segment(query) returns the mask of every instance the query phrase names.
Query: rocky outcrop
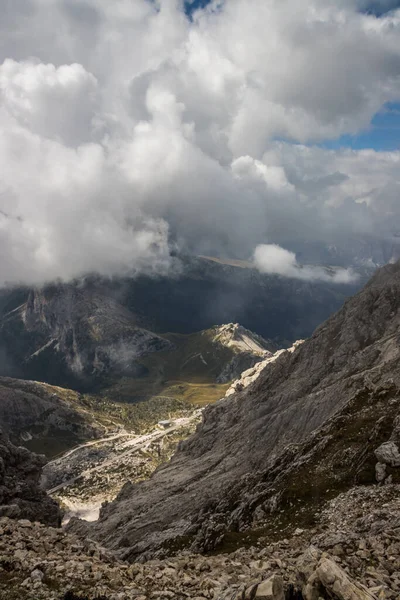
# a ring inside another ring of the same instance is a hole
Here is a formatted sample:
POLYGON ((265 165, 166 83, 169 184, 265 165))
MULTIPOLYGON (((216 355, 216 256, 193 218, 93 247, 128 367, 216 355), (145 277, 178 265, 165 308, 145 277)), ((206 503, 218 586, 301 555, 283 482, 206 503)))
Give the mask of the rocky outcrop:
POLYGON ((239 378, 234 381, 228 389, 225 395, 227 397, 232 395, 236 392, 240 392, 255 382, 261 374, 264 369, 270 364, 276 361, 280 356, 286 352, 294 352, 303 342, 303 340, 298 340, 291 347, 286 350, 285 349, 279 350, 273 353, 267 353, 260 362, 256 363, 253 367, 242 372, 239 378))
POLYGON ((47 524, 57 526, 61 521, 61 512, 57 503, 49 497, 39 486, 39 481, 45 460, 43 456, 33 454, 24 448, 17 447, 10 443, 5 435, 0 432, 0 516, 37 521, 47 524))
POLYGON ((232 349, 237 352, 244 353, 249 352, 260 357, 265 358, 272 355, 275 350, 277 349, 271 341, 267 340, 236 323, 228 323, 214 328, 212 341, 216 343, 232 349))
POLYGON ((266 367, 257 380, 245 390, 219 402, 205 411, 204 418, 195 435, 183 444, 170 462, 159 469, 149 481, 124 487, 117 499, 102 510, 100 519, 90 533, 131 561, 145 555, 167 554, 185 545, 203 551, 228 544, 230 539, 241 536, 256 523, 282 528, 286 517, 293 524, 307 520, 324 500, 355 484, 375 482, 375 449, 386 441, 396 441, 400 394, 400 348, 398 334, 400 323, 400 263, 383 268, 358 295, 348 301, 340 311, 317 329, 313 336, 292 353, 286 352, 266 367))
POLYGON ((375 600, 375 598, 366 588, 351 580, 347 573, 334 562, 330 559, 325 557, 320 560, 315 571, 309 579, 304 590, 304 596, 305 600, 314 600, 324 596, 320 594, 329 594, 339 600, 375 600))
POLYGON ((216 379, 217 383, 226 383, 236 379, 240 378, 243 372, 250 370, 256 365, 272 357, 277 353, 277 346, 271 342, 237 324, 232 323, 216 327, 210 330, 213 344, 220 345, 233 351, 233 357, 224 367, 216 379))
POLYGON ((87 440, 99 437, 105 432, 105 427, 97 422, 94 418, 83 406, 80 400, 80 395, 76 392, 36 382, 0 377, 0 427, 10 438, 13 443, 44 454, 49 458, 62 452, 87 440))

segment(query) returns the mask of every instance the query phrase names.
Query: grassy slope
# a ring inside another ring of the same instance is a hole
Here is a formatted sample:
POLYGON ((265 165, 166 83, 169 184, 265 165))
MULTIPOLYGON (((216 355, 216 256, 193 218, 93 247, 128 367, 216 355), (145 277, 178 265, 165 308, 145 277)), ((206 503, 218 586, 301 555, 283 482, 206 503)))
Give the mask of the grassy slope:
MULTIPOLYGON (((176 334, 167 334, 163 336, 174 344, 175 349, 151 354, 139 360, 148 371, 145 376, 137 379, 129 378, 123 378, 106 389, 104 395, 111 399, 124 402, 147 400, 158 397, 164 397, 173 398, 201 406, 216 401, 224 395, 228 385, 215 383, 216 379, 223 369, 236 355, 234 350, 212 342, 214 331, 213 329, 188 335, 176 334)), ((244 358, 243 369, 248 368, 244 358)))

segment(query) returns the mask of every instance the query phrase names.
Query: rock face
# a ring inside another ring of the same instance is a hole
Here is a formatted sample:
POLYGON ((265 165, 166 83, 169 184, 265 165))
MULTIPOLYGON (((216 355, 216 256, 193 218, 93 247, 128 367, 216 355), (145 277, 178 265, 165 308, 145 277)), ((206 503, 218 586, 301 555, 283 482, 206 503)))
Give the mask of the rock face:
POLYGON ((57 503, 49 497, 39 488, 39 481, 45 460, 43 456, 33 454, 26 449, 12 445, 4 434, 0 433, 0 516, 37 521, 50 525, 58 526, 61 521, 61 512, 57 503))
MULTIPOLYGON (((316 330, 313 336, 292 353, 283 353, 275 362, 268 364, 257 380, 245 390, 219 402, 205 411, 204 418, 195 435, 183 444, 170 462, 159 469, 149 481, 125 486, 116 500, 102 510, 100 520, 91 530, 91 534, 130 560, 143 556, 172 553, 176 548, 187 546, 203 551, 219 547, 240 536, 250 527, 282 528, 286 517, 294 527, 311 519, 321 502, 356 483, 375 483, 375 449, 385 442, 399 439, 400 365, 399 327, 400 323, 400 263, 381 269, 359 294, 347 302, 341 310, 316 330)), ((396 480, 399 473, 393 469, 390 475, 396 480)), ((82 526, 79 522, 72 525, 78 532, 82 526)))
POLYGON ((8 359, 15 363, 19 363, 24 377, 29 377, 71 387, 93 386, 103 380, 110 373, 121 375, 139 375, 141 370, 137 362, 138 358, 148 353, 167 349, 172 346, 167 340, 139 326, 137 320, 131 312, 114 299, 89 286, 71 284, 50 286, 41 290, 31 291, 26 302, 4 316, 0 324, 1 341, 8 354, 8 359))
POLYGON ((226 397, 230 396, 236 392, 240 392, 242 391, 256 381, 264 369, 270 364, 276 361, 283 353, 287 352, 292 353, 303 343, 303 340, 299 340, 286 350, 278 350, 274 353, 267 353, 265 357, 251 368, 246 370, 241 373, 239 378, 234 381, 225 394, 226 397))
POLYGON ((44 454, 51 457, 87 440, 98 437, 104 432, 104 428, 86 411, 81 407, 79 394, 73 391, 35 382, 0 377, 0 427, 10 438, 13 443, 44 454))
POLYGON ((267 341, 260 336, 248 330, 237 323, 229 323, 215 328, 215 334, 212 342, 217 343, 229 348, 233 348, 235 351, 243 353, 248 352, 265 358, 265 355, 271 356, 274 349, 272 343, 267 341))
POLYGON ((268 341, 238 324, 229 323, 209 330, 209 334, 213 345, 222 347, 230 350, 233 354, 232 358, 223 368, 216 379, 216 383, 226 383, 231 381, 240 377, 242 373, 260 362, 272 357, 277 352, 277 348, 269 339, 268 341))

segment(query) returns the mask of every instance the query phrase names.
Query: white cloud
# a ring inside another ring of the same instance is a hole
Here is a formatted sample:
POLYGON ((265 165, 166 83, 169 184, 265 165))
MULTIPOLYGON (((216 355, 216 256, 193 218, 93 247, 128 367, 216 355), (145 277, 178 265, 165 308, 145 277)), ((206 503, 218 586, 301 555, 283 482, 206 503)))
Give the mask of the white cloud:
POLYGON ((254 253, 254 261, 255 265, 260 272, 309 281, 323 281, 340 284, 350 283, 356 281, 359 277, 350 269, 339 268, 334 270, 315 266, 303 266, 298 263, 295 254, 275 244, 258 245, 254 253))
POLYGON ((13 116, 19 124, 44 137, 55 138, 67 144, 72 144, 76 145, 90 140, 95 132, 95 123, 97 96, 97 79, 79 64, 63 65, 57 68, 51 64, 35 63, 27 61, 19 63, 11 59, 6 59, 0 67, 0 103, 9 114, 13 116))
POLYGON ((400 100, 400 10, 380 19, 359 12, 359 0, 253 0, 230 0, 196 12, 192 22, 185 17, 180 0, 114 0, 17 0, 7 3, 0 22, 0 246, 1 255, 0 282, 39 282, 56 277, 69 278, 92 269, 110 274, 134 271, 168 272, 173 265, 169 257, 170 244, 201 253, 217 252, 249 258, 266 240, 300 252, 298 260, 328 260, 320 254, 326 245, 337 249, 338 262, 348 263, 377 252, 373 249, 390 239, 399 222, 400 152, 332 151, 303 145, 363 129, 384 102, 400 100))

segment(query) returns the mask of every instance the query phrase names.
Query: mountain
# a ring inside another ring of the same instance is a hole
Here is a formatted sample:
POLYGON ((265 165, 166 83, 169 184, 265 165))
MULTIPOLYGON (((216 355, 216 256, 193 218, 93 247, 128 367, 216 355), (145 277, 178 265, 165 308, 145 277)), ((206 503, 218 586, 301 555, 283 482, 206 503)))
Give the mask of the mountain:
POLYGON ((138 359, 145 354, 170 348, 171 344, 163 338, 140 327, 132 313, 114 300, 90 288, 83 288, 78 285, 47 286, 41 290, 30 291, 25 302, 3 316, 0 332, 3 352, 13 364, 18 364, 21 372, 26 377, 72 387, 88 388, 103 380, 110 372, 120 376, 127 374, 132 376, 140 375, 142 369, 138 363, 138 359))
MULTIPOLYGON (((58 285, 30 291, 23 303, 13 307, 12 296, 4 306, 4 312, 0 324, 0 345, 3 357, 7 357, 4 372, 12 364, 11 374, 18 372, 20 377, 44 381, 57 386, 71 387, 82 392, 102 392, 115 401, 136 402, 159 396, 172 397, 198 403, 209 402, 224 395, 226 385, 275 349, 275 344, 236 324, 229 324, 190 334, 169 333, 159 334, 144 328, 145 318, 138 316, 122 304, 122 296, 101 283, 81 283, 58 285)), ((17 293, 14 301, 18 301, 22 298, 17 293)))
MULTIPOLYGON (((286 352, 267 365, 253 384, 205 409, 202 423, 192 437, 181 445, 171 461, 157 470, 150 480, 135 484, 126 484, 115 501, 103 508, 98 522, 90 527, 90 534, 129 560, 171 553, 185 547, 203 551, 236 547, 255 529, 257 533, 250 536, 253 541, 261 534, 275 536, 292 530, 305 522, 309 524, 326 501, 356 484, 370 484, 386 478, 395 482, 399 480, 398 470, 400 359, 400 262, 380 269, 362 291, 346 302, 342 309, 319 327, 311 337, 291 353, 286 352)), ((89 525, 76 521, 71 523, 70 528, 87 534, 89 525)))
POLYGON ((4 290, 0 292, 0 375, 40 380, 53 384, 87 391, 107 386, 109 376, 139 377, 146 373, 140 359, 161 351, 173 349, 167 333, 186 335, 210 329, 217 324, 237 323, 282 347, 310 335, 315 327, 341 306, 346 298, 358 289, 362 282, 351 285, 339 285, 326 282, 308 282, 276 276, 262 275, 249 266, 210 258, 187 258, 181 262, 181 273, 168 277, 143 277, 107 280, 92 276, 69 284, 56 284, 33 290, 22 289, 4 290))
POLYGON ((191 334, 164 334, 163 336, 170 344, 167 350, 152 353, 140 358, 140 364, 144 372, 140 378, 131 378, 125 377, 115 379, 113 384, 107 386, 103 393, 114 400, 129 402, 154 398, 173 397, 197 405, 205 405, 221 398, 224 394, 229 383, 239 377, 241 373, 267 357, 272 356, 276 349, 276 345, 239 325, 231 323, 191 334))
MULTIPOLYGON (((239 376, 243 370, 272 355, 273 345, 235 323, 189 335, 170 334, 162 338, 143 333, 140 340, 156 340, 161 350, 142 355, 134 365, 136 371, 139 367, 143 372, 142 377, 121 377, 121 371, 116 368, 106 377, 102 371, 96 380, 108 384, 103 396, 87 395, 73 390, 34 381, 0 377, 0 427, 10 436, 12 441, 51 458, 87 441, 113 434, 123 427, 129 432, 142 433, 153 426, 160 420, 193 412, 197 405, 211 402, 223 396, 231 380, 239 376), (146 406, 134 405, 140 400, 146 400, 146 406)), ((49 379, 57 379, 56 364, 63 364, 65 376, 75 376, 77 381, 80 372, 73 367, 78 363, 83 365, 87 359, 89 345, 93 344, 94 356, 106 348, 110 349, 117 333, 117 326, 111 328, 109 336, 105 326, 113 319, 123 328, 123 321, 116 319, 127 312, 96 297, 96 303, 86 305, 82 302, 73 303, 69 318, 58 325, 51 302, 47 303, 42 313, 39 309, 29 328, 32 342, 40 346, 45 340, 44 349, 39 348, 32 355, 29 347, 27 354, 22 357, 28 373, 34 373, 35 366, 41 365, 41 372, 49 379), (85 334, 82 338, 88 343, 65 345, 65 339, 74 336, 77 329, 85 334), (107 306, 110 310, 103 322, 96 309, 107 306), (97 346, 91 337, 95 321, 97 337, 102 345, 97 346), (36 362, 44 356, 46 361, 36 362)), ((6 319, 6 324, 26 321, 27 305, 22 305, 6 319)), ((138 329, 124 331, 127 347, 137 342, 138 329)), ((56 297, 55 309, 64 304, 64 299, 59 293, 56 297)), ((37 293, 36 297, 43 309, 44 299, 37 293)), ((66 287, 67 297, 72 291, 66 287)), ((125 362, 125 375, 129 363, 125 362)))
POLYGON ((173 332, 186 334, 208 329, 216 324, 229 323, 239 323, 244 327, 274 342, 281 347, 310 336, 316 327, 342 306, 345 299, 359 290, 371 274, 371 269, 360 270, 360 280, 350 284, 336 284, 324 281, 306 281, 279 276, 262 274, 246 262, 217 259, 210 257, 184 257, 181 272, 173 277, 140 277, 116 281, 114 285, 120 295, 122 304, 144 319, 150 329, 159 333, 173 332))

